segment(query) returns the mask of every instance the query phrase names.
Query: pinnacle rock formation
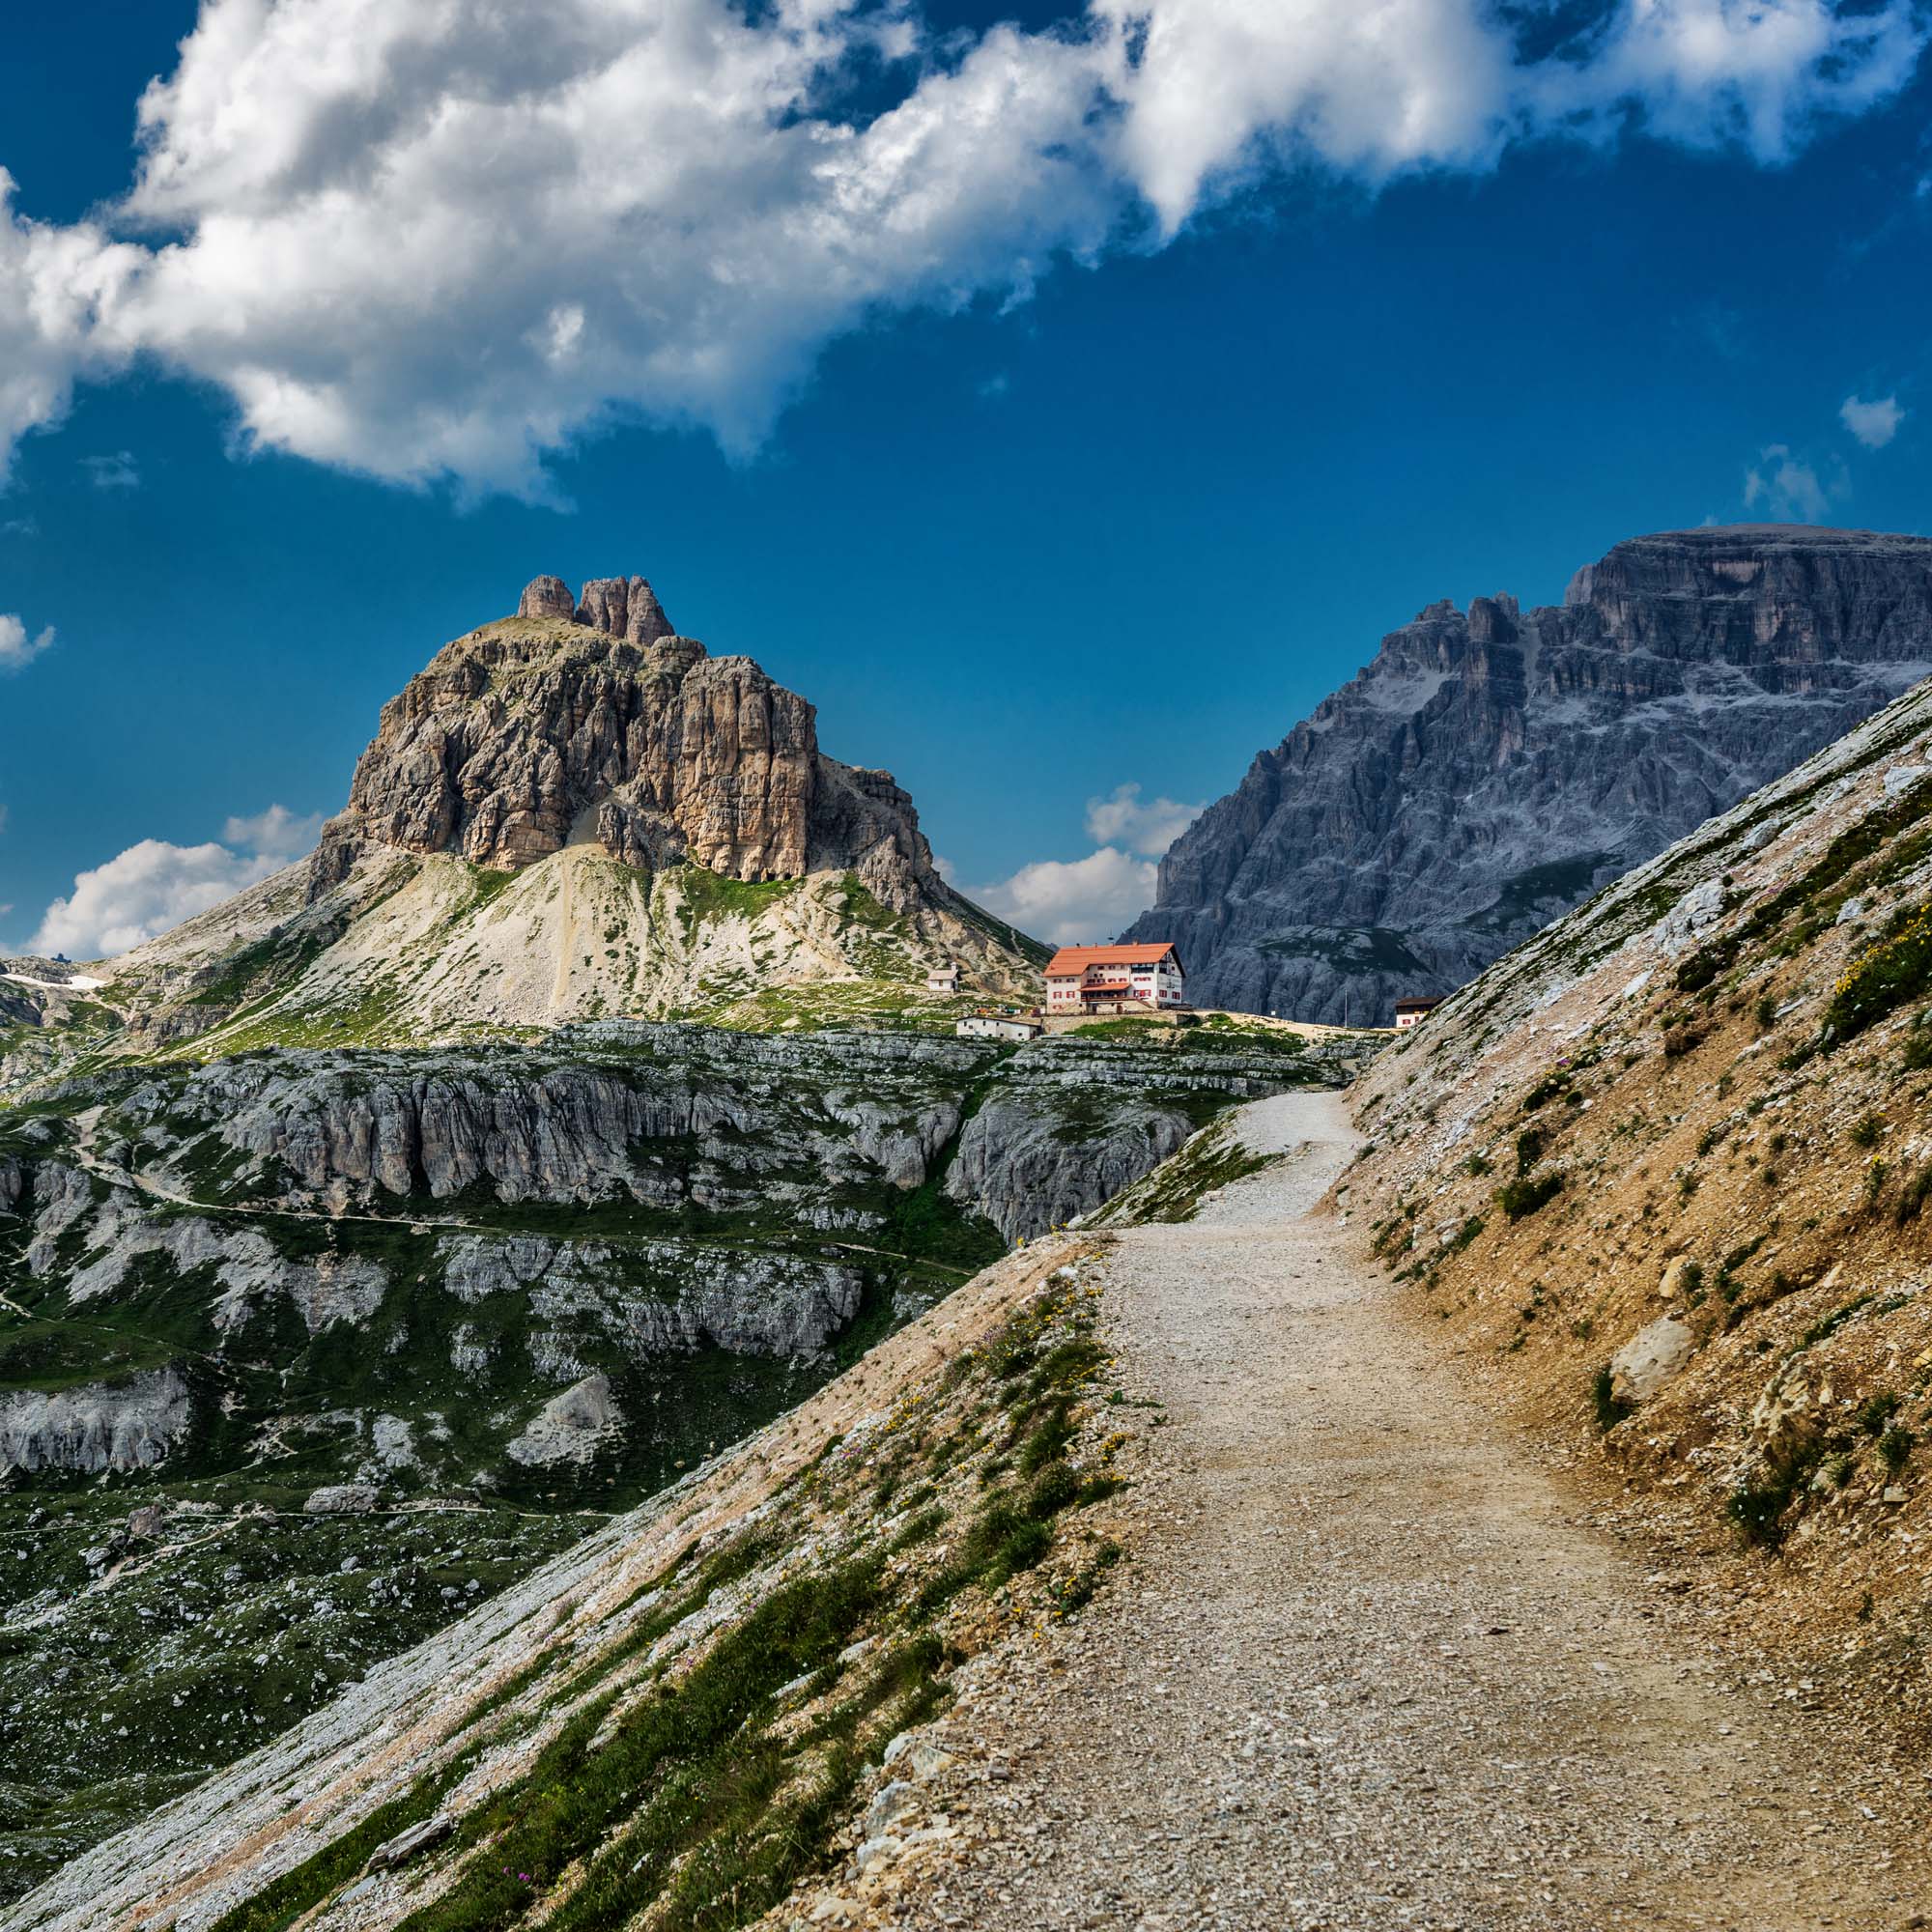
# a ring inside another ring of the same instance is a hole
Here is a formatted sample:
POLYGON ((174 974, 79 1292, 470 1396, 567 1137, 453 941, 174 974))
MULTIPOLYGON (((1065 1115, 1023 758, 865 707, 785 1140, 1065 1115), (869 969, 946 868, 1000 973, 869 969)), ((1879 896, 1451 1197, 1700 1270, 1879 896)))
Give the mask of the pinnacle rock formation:
POLYGON ((676 636, 643 577, 591 580, 574 601, 560 579, 539 576, 523 590, 516 617, 490 624, 448 645, 383 711, 379 733, 356 766, 348 809, 327 827, 312 871, 315 892, 327 891, 370 845, 421 854, 451 852, 483 868, 517 870, 567 846, 590 844, 644 871, 688 862, 743 882, 793 878, 817 870, 853 870, 883 903, 900 911, 940 886, 911 801, 887 773, 843 766, 818 752, 813 707, 743 656, 712 658, 701 643, 676 636))
POLYGON ((1662 533, 1626 542, 1575 575, 1561 606, 1521 611, 1513 596, 1476 597, 1464 612, 1444 599, 1385 638, 1374 662, 1253 764, 1244 780, 1177 840, 1160 865, 1156 902, 1123 937, 1177 941, 1199 1003, 1318 1020, 1387 1023, 1397 996, 1446 992, 1596 890, 1861 722, 1932 669, 1932 539, 1801 526, 1747 526, 1662 533))
POLYGON ((636 644, 647 645, 675 634, 647 580, 636 576, 626 579, 593 580, 585 582, 575 609, 575 621, 615 638, 623 638, 636 644))

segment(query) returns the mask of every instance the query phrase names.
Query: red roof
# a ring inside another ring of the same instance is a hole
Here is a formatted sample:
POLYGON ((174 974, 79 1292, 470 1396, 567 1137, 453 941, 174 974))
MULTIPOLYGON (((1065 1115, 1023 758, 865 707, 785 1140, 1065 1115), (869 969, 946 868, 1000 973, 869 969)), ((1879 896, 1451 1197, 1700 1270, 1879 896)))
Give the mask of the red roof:
POLYGON ((1092 967, 1107 968, 1155 964, 1176 952, 1171 942, 1116 946, 1062 947, 1044 969, 1048 978, 1077 975, 1092 967))

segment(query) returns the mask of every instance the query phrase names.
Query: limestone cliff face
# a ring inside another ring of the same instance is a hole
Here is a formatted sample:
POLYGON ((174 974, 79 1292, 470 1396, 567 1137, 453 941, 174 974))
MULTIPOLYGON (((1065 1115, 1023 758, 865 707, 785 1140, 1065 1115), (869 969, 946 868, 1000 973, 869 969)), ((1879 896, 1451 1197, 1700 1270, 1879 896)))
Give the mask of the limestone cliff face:
POLYGON ((314 867, 317 891, 337 883, 370 844, 419 854, 452 853, 488 869, 518 869, 573 844, 594 846, 644 871, 689 862, 736 880, 797 879, 812 869, 855 870, 881 902, 903 912, 937 879, 910 800, 885 773, 844 767, 819 753, 813 707, 744 657, 712 658, 698 642, 676 636, 643 578, 591 581, 574 603, 559 579, 538 578, 523 592, 518 613, 448 644, 384 710, 379 732, 356 767, 348 810, 328 826, 314 867))
MULTIPOLYGON (((207 1372, 221 1384, 226 1435, 197 1453, 203 1474, 274 1448, 289 1432, 337 1439, 306 1450, 318 1475, 362 1482, 368 1432, 384 1416, 415 1480, 467 1480, 498 1459, 543 1402, 600 1374, 618 1390, 618 1419, 593 1433, 614 1471, 648 1456, 674 1362, 702 1349, 793 1364, 802 1377, 858 1318, 868 1291, 901 1314, 957 1280, 959 1253, 980 1260, 1085 1212, 1142 1176, 1220 1106, 1302 1083, 1340 1084, 1346 1065, 1318 1052, 1043 1038, 1012 1052, 951 1037, 884 1033, 753 1037, 692 1027, 608 1020, 561 1030, 542 1046, 352 1054, 285 1050, 155 1070, 103 1101, 82 1081, 67 1090, 68 1113, 0 1161, 0 1281, 18 1282, 84 1358, 136 1301, 162 1311, 182 1342, 181 1374, 207 1372), (952 1206, 932 1265, 917 1252, 930 1209, 900 1216, 928 1185, 952 1206), (316 1346, 340 1367, 295 1392, 283 1378, 316 1346), (451 1441, 451 1390, 480 1403, 451 1441)), ((0 1391, 0 1477, 10 1468, 179 1467, 188 1389, 89 1376, 61 1397, 0 1391)))
POLYGON ((173 1367, 139 1374, 116 1384, 94 1383, 49 1392, 23 1390, 0 1394, 0 1473, 48 1471, 94 1475, 110 1469, 124 1471, 148 1467, 161 1462, 187 1432, 191 1418, 190 1392, 173 1367))
POLYGON ((1509 596, 1434 605, 1385 639, 1375 661, 1298 726, 1177 842, 1162 863, 1155 905, 1125 936, 1178 941, 1200 1003, 1318 1019, 1387 1022, 1396 996, 1449 990, 1592 892, 1859 724, 1932 668, 1932 540, 1853 531, 1753 526, 1666 533, 1623 543, 1574 578, 1562 606, 1522 612, 1509 596))

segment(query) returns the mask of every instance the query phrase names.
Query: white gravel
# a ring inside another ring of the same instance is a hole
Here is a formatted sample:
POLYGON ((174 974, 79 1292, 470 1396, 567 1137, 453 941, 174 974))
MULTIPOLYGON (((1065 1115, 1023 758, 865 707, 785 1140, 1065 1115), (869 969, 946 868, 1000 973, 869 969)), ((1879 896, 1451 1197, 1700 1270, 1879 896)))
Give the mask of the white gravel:
POLYGON ((960 1835, 872 1906, 884 1922, 922 1927, 1346 1928, 1731 1928, 1731 1932, 1905 1927, 1932 1907, 1923 1852, 1925 1789, 1881 1776, 1825 1715, 1747 1702, 1670 1600, 1579 1520, 1581 1509, 1459 1396, 1452 1369, 1412 1327, 1352 1229, 1313 1210, 1355 1144, 1339 1095, 1300 1094, 1243 1110, 1249 1145, 1302 1151, 1208 1203, 1196 1223, 1125 1233, 1110 1265, 1109 1319, 1128 1380, 1168 1405, 1171 1421, 1135 1501, 1147 1526, 1130 1561, 1086 1611, 970 1694, 946 1728, 961 1756, 926 1798, 960 1835))

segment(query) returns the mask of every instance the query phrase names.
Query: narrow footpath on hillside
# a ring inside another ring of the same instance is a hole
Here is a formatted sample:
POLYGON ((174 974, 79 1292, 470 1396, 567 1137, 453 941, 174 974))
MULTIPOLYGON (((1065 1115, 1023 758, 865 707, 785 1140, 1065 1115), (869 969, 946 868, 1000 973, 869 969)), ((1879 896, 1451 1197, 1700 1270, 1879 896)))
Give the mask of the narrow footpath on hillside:
POLYGON ((1412 1325, 1356 1231, 1319 1205, 1356 1145, 1340 1095, 1306 1093, 1253 1104, 1237 1118, 1247 1143, 1288 1157, 1210 1200, 1195 1222, 1122 1233, 1109 1262, 1108 1321, 1127 1384, 1168 1410, 1138 1505, 1147 1526, 1128 1561, 1081 1616, 1026 1647, 1024 1662, 981 1672, 941 1730, 956 1759, 921 1796, 959 1835, 874 1906, 876 1923, 996 1932, 1070 1927, 1386 1932, 1386 1928, 1711 1928, 1761 1932, 1932 1925, 1924 1778, 1882 1771, 1863 1739, 1822 1713, 1745 1697, 1681 1608, 1581 1520, 1586 1510, 1459 1392, 1454 1364, 1412 1325))

